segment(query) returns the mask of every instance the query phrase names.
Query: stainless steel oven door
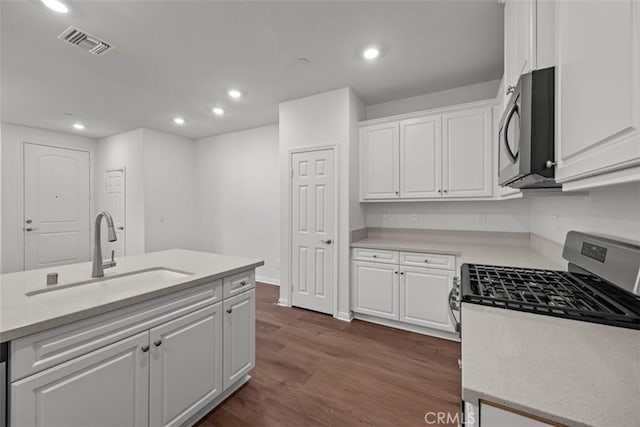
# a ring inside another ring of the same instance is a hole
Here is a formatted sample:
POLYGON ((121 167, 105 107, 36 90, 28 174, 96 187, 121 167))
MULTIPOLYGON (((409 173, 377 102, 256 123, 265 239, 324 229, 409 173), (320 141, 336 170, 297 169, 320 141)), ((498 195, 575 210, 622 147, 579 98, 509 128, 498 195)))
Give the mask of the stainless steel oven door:
POLYGON ((499 185, 506 185, 518 178, 520 174, 520 148, 521 136, 520 132, 521 98, 518 90, 513 94, 500 123, 499 138, 499 185))

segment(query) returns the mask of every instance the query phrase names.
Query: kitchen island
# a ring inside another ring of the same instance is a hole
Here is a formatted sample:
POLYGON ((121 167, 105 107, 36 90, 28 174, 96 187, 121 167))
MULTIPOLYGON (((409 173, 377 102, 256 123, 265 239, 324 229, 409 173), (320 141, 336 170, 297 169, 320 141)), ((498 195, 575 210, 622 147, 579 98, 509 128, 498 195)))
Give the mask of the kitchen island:
POLYGON ((36 425, 88 425, 97 426, 120 425, 191 425, 250 379, 248 373, 255 365, 255 268, 264 265, 262 261, 230 256, 182 250, 171 250, 120 258, 116 267, 108 271, 103 278, 91 279, 91 262, 9 274, 0 276, 0 342, 9 342, 9 426, 36 425), (58 273, 57 284, 47 285, 47 273, 58 273))

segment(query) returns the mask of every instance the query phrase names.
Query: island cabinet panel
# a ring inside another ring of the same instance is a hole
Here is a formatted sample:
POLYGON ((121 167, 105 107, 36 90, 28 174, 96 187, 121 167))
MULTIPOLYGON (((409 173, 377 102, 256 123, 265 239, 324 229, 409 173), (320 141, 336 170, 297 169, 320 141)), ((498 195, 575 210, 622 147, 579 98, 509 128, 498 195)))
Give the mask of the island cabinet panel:
POLYGON ((251 290, 244 293, 225 300, 224 307, 223 335, 224 339, 223 347, 224 351, 223 367, 224 375, 223 387, 227 389, 246 375, 255 365, 255 290, 251 290))
POLYGON ((149 368, 149 332, 143 332, 112 344, 11 384, 10 425, 19 427, 23 426, 108 427, 116 426, 127 427, 148 426, 149 368))
POLYGON ((155 299, 133 306, 125 308, 70 324, 51 329, 12 341, 10 345, 11 353, 10 380, 13 381, 41 371, 95 350, 122 339, 203 307, 222 301, 222 280, 217 280, 212 282, 155 299))
POLYGON ((150 370, 150 392, 149 409, 151 426, 180 426, 222 392, 223 383, 222 372, 223 355, 222 303, 218 303, 153 328, 150 332, 151 355, 150 370))

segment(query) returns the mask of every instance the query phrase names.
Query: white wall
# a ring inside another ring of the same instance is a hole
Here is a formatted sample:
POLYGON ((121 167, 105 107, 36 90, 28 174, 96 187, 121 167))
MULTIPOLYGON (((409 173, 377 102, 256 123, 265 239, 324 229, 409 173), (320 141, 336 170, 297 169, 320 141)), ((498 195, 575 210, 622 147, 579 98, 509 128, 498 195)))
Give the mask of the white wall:
POLYGON ((143 140, 144 174, 144 250, 148 252, 174 248, 193 249, 197 246, 198 231, 196 227, 196 192, 195 185, 196 161, 195 142, 190 139, 148 129, 142 129, 143 140))
POLYGON ((123 167, 125 168, 125 190, 126 194, 125 203, 125 242, 127 255, 145 253, 145 202, 143 129, 137 129, 99 140, 98 145, 97 165, 95 173, 95 179, 97 191, 96 208, 97 212, 104 209, 104 174, 106 170, 123 167))
POLYGON ((368 203, 366 209, 366 226, 371 227, 411 228, 484 231, 498 231, 529 232, 530 224, 530 201, 526 199, 517 199, 513 200, 493 201, 482 202, 478 201, 470 202, 437 202, 395 203, 368 203), (481 222, 481 213, 486 217, 486 223, 481 222))
POLYGON ((349 169, 356 159, 350 159, 350 148, 353 143, 353 121, 356 115, 350 113, 358 103, 352 99, 355 95, 350 88, 340 89, 281 103, 279 108, 280 130, 280 172, 281 206, 281 276, 280 303, 286 305, 290 304, 290 267, 288 257, 290 249, 290 197, 288 185, 289 181, 289 151, 294 148, 335 144, 337 149, 338 186, 337 184, 339 202, 338 233, 335 237, 338 260, 338 317, 347 317, 349 310, 349 236, 350 220, 349 216, 350 194, 350 174, 349 169))
POLYGON ((2 221, 2 272, 6 273, 23 270, 24 266, 23 211, 23 205, 19 201, 23 196, 23 170, 22 147, 24 142, 67 148, 73 148, 89 151, 93 159, 96 149, 96 140, 78 135, 56 132, 7 123, 2 123, 1 135, 2 167, 1 175, 2 221))
POLYGON ((438 92, 429 93, 412 97, 366 106, 366 119, 372 119, 413 112, 448 106, 452 105, 495 98, 501 80, 495 80, 456 88, 438 92))
POLYGON ((278 124, 201 139, 196 142, 196 159, 197 227, 200 238, 200 250, 243 256, 265 260, 265 265, 257 269, 257 280, 280 284, 280 208, 278 124))
POLYGON ((633 240, 640 241, 640 183, 631 184, 607 187, 590 190, 589 196, 561 196, 534 198, 531 202, 531 232, 563 244, 567 231, 575 230, 609 235, 633 240))

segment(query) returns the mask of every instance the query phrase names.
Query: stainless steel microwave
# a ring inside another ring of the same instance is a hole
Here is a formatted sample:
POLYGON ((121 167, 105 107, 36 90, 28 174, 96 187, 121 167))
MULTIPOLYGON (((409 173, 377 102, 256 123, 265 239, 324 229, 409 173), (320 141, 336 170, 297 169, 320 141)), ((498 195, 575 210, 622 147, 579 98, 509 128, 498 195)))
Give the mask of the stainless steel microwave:
POLYGON ((554 105, 554 68, 552 67, 524 74, 520 77, 505 111, 499 125, 499 185, 516 188, 536 188, 559 187, 555 182, 554 105))

